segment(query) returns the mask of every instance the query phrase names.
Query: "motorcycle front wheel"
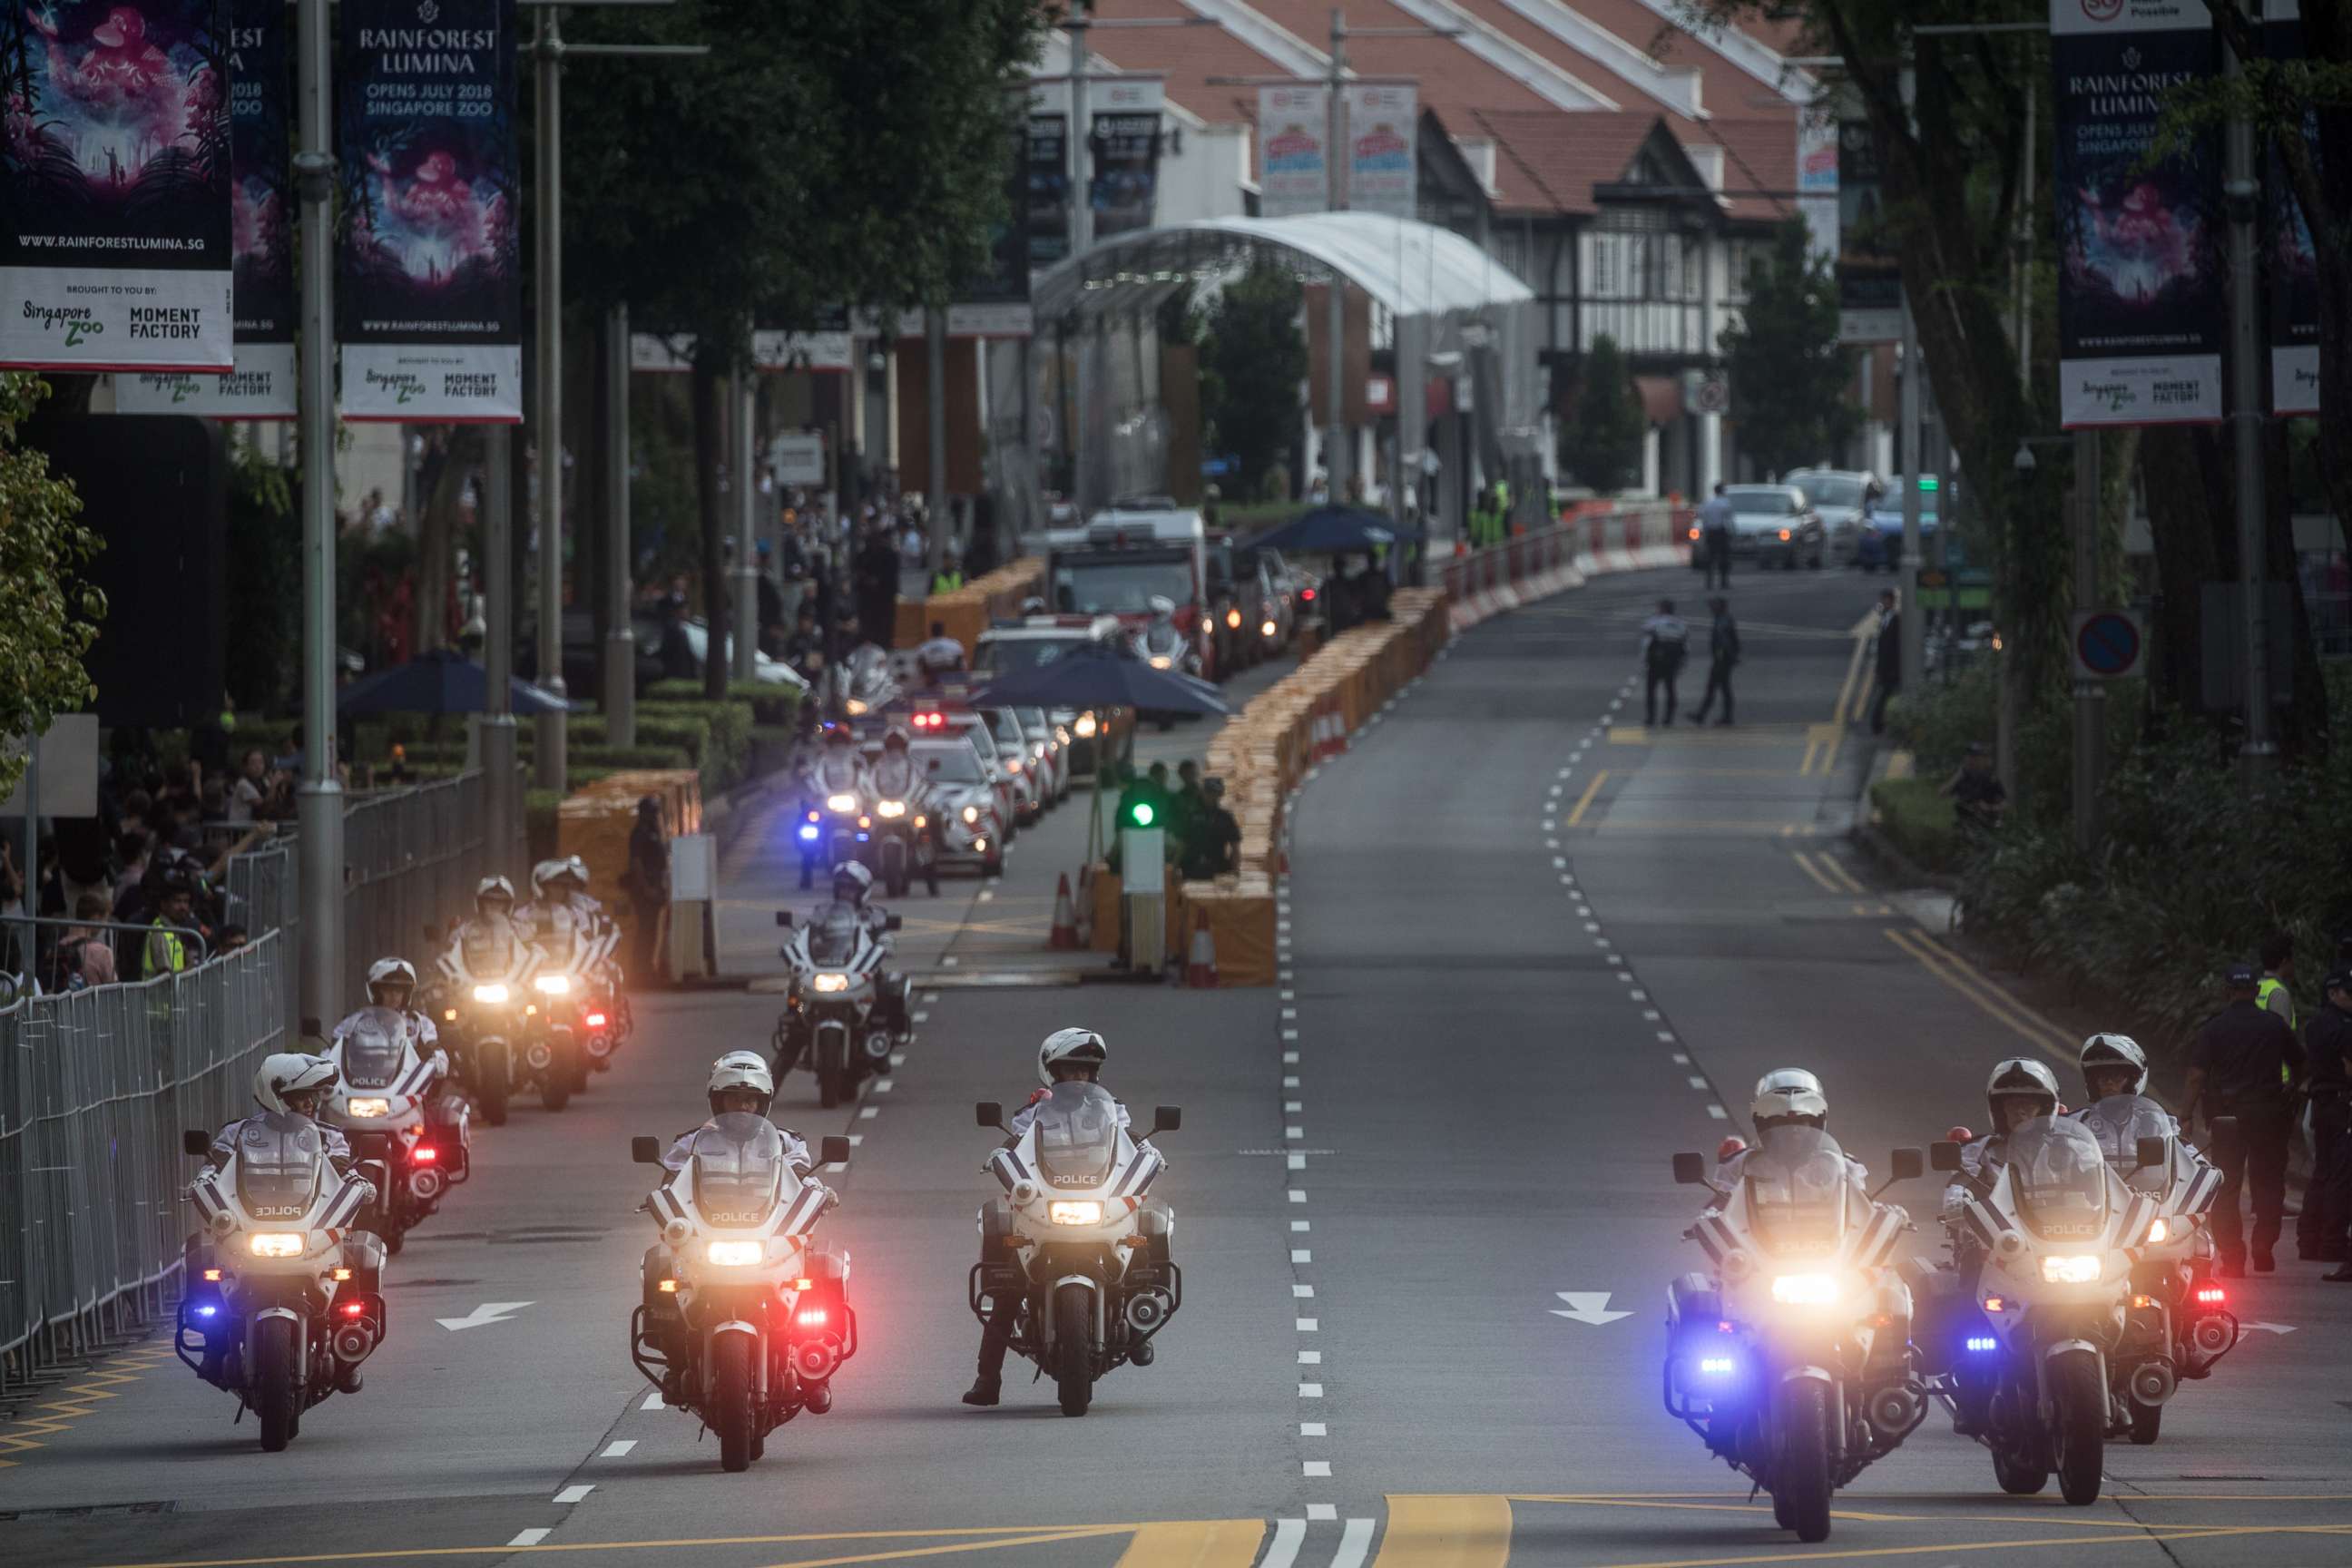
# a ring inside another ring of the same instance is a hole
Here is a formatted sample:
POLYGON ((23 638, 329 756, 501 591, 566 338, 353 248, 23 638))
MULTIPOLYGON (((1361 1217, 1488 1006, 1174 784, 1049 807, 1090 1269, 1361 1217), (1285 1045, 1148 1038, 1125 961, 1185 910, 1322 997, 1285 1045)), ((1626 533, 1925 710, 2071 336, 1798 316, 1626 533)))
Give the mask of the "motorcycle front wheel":
POLYGON ((265 1452, 282 1452, 295 1435, 303 1392, 296 1373, 298 1362, 297 1324, 284 1318, 267 1318, 255 1328, 254 1405, 259 1420, 260 1446, 265 1452))
POLYGON ((1826 1540, 1831 1531, 1831 1500, 1832 1496, 1830 1388, 1808 1377, 1785 1386, 1780 1412, 1780 1451, 1772 1489, 1778 1519, 1782 1500, 1787 1504, 1788 1526, 1801 1542, 1811 1543, 1826 1540))
POLYGON ((1092 1376, 1090 1337, 1092 1330, 1092 1312, 1089 1296, 1083 1287, 1066 1285, 1057 1294, 1055 1304, 1055 1368, 1060 1408, 1066 1416, 1078 1417, 1086 1415, 1090 1405, 1092 1376))
POLYGON ((2102 1483, 2107 1395, 2095 1359, 2083 1352, 2062 1356, 2053 1373, 2056 1423, 2057 1470, 2062 1494, 2068 1504, 2082 1508, 2098 1500, 2102 1483))
POLYGON ((509 1087, 505 1061, 499 1060, 483 1060, 479 1067, 479 1080, 476 1091, 487 1123, 494 1127, 506 1125, 508 1118, 509 1087))
POLYGON ((2151 1446, 2158 1440, 2164 1411, 2163 1406, 2144 1405, 2136 1400, 2128 1400, 2127 1406, 2130 1417, 2129 1441, 2136 1446, 2151 1446))
POLYGON ((541 1098, 543 1108, 551 1112, 560 1112, 567 1107, 572 1089, 572 1069, 571 1065, 560 1053, 549 1065, 541 1079, 541 1098))
POLYGON ((722 1469, 730 1473, 744 1471, 751 1459, 754 1419, 750 1337, 739 1331, 719 1335, 714 1349, 713 1385, 709 1415, 710 1426, 719 1438, 722 1469))

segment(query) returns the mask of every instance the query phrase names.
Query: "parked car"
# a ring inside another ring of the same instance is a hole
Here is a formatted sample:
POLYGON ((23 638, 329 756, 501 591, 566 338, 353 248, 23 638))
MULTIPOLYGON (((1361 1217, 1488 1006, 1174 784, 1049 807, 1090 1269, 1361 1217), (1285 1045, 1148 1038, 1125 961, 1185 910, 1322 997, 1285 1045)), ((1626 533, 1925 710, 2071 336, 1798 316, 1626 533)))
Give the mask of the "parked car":
MULTIPOLYGON (((653 679, 660 679, 665 626, 658 617, 642 616, 632 618, 642 689, 649 665, 653 679)), ((754 679, 761 684, 805 692, 809 683, 789 666, 754 649, 754 679)), ((709 635, 705 621, 689 617, 683 622, 685 643, 698 678, 708 656, 709 635)), ((731 656, 731 637, 722 643, 722 658, 731 656)))
MULTIPOLYGON (((1861 530, 1852 564, 1864 570, 1895 572, 1901 561, 1905 522, 1900 509, 1881 506, 1872 511, 1861 530)), ((1920 536, 1923 557, 1928 552, 1937 535, 1937 515, 1932 508, 1923 508, 1920 516, 1920 536)))
POLYGON ((1733 509, 1732 552, 1734 560, 1753 562, 1759 566, 1782 565, 1793 570, 1801 561, 1816 570, 1823 565, 1827 553, 1826 531, 1819 516, 1809 505, 1802 490, 1790 484, 1731 486, 1725 493, 1733 509))
POLYGON ((1821 518, 1827 533, 1832 558, 1843 564, 1853 563, 1869 510, 1885 496, 1886 487, 1877 476, 1868 471, 1808 468, 1790 471, 1782 481, 1801 490, 1811 507, 1821 518))

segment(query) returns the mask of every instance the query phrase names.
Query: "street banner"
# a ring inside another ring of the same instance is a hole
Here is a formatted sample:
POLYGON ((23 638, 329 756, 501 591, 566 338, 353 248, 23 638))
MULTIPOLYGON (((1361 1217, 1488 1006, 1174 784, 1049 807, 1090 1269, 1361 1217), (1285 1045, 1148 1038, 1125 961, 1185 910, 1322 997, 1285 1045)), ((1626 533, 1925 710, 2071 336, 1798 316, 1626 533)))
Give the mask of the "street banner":
POLYGON ((1813 258, 1834 264, 1841 253, 1839 128, 1837 122, 1825 112, 1807 108, 1800 111, 1797 123, 1798 206, 1808 231, 1810 254, 1813 258))
POLYGON ((520 422, 522 399, 520 262, 519 237, 515 0, 341 0, 339 87, 343 231, 337 284, 343 418, 414 422, 520 422))
POLYGON ((184 414, 238 421, 291 419, 298 414, 295 342, 297 314, 293 266, 294 196, 290 184, 289 11, 283 0, 233 0, 228 68, 232 158, 231 193, 235 366, 226 374, 150 372, 115 376, 115 407, 123 414, 184 414))
POLYGON ((225 0, 86 0, 77 5, 15 3, 0 9, 0 366, 79 372, 158 370, 226 372, 233 363, 230 134, 227 55, 229 15, 225 0))
POLYGON ((1407 219, 1416 217, 1416 156, 1417 89, 1411 85, 1356 85, 1344 89, 1347 138, 1349 154, 1347 193, 1348 208, 1407 219))
POLYGON ((1097 239, 1150 227, 1154 217, 1163 88, 1160 79, 1098 80, 1090 84, 1089 103, 1093 129, 1091 177, 1088 195, 1093 216, 1093 232, 1097 239))
POLYGON ((1026 197, 1029 264, 1033 271, 1049 268, 1067 258, 1069 251, 1069 178, 1066 113, 1032 112, 1026 125, 1026 197))
POLYGON ((2055 106, 2053 181, 2060 258, 2058 296, 2062 424, 2066 427, 2218 422, 2222 415, 2222 351, 2227 317, 2220 240, 2218 148, 2209 134, 2153 165, 2147 161, 2169 93, 2182 83, 2209 80, 2219 73, 2218 45, 2202 0, 2052 0, 2051 33, 2055 106))
MULTIPOLYGON (((2272 375, 2271 413, 2279 416, 2305 416, 2319 413, 2319 284, 2311 231, 2291 186, 2274 139, 2265 138, 2265 257, 2272 375)), ((2298 0, 2264 0, 2264 52, 2275 61, 2302 60, 2305 54, 2298 0)), ((2315 165, 2323 154, 2315 108, 2305 108, 2303 142, 2315 165)))
POLYGON ((1268 218, 1328 210, 1329 197, 1328 94, 1324 86, 1262 86, 1259 90, 1258 142, 1260 153, 1260 213, 1268 218))
POLYGON ((1882 177, 1884 166, 1875 130, 1866 119, 1840 121, 1834 127, 1834 175, 1837 250, 1835 271, 1840 308, 1840 342, 1849 344, 1895 342, 1903 337, 1904 291, 1898 260, 1883 231, 1882 177))
POLYGON ((1026 127, 1017 127, 1004 180, 1004 215, 990 226, 989 258, 985 270, 958 290, 958 300, 972 302, 1026 304, 1030 298, 1031 249, 1026 127))

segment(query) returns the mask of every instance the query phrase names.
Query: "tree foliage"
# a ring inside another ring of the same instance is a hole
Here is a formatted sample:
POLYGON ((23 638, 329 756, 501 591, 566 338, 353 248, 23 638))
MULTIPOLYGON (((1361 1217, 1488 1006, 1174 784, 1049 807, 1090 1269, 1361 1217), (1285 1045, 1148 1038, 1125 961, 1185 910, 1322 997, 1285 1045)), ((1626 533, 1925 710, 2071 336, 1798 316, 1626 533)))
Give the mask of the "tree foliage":
MULTIPOLYGON (((102 592, 78 578, 77 568, 103 547, 103 542, 78 521, 82 504, 69 481, 50 476, 47 455, 19 444, 18 430, 48 391, 41 377, 25 373, 0 373, 0 736, 18 737, 44 732, 56 714, 83 709, 97 693, 81 662, 107 610, 102 592)), ((26 765, 23 754, 0 755, 0 795, 15 789, 26 765)))
POLYGON ((1202 357, 1204 408, 1215 450, 1237 457, 1242 477, 1237 495, 1256 497, 1268 476, 1287 453, 1300 425, 1299 387, 1307 374, 1307 348, 1298 322, 1304 292, 1289 269, 1273 259, 1260 258, 1241 277, 1226 284, 1208 318, 1202 357))
POLYGON ((1614 494, 1639 478, 1648 418, 1632 380, 1629 363, 1612 336, 1595 336, 1579 372, 1575 407, 1559 432, 1559 458, 1562 466, 1580 482, 1601 495, 1614 494))
POLYGON ((1860 416, 1850 397, 1853 376, 1853 354, 1839 343, 1839 306, 1834 271, 1828 261, 1811 255, 1803 221, 1791 219, 1774 231, 1769 253, 1752 263, 1738 321, 1721 334, 1720 347, 1727 358, 1741 447, 1770 471, 1780 474, 1812 462, 1833 459, 1855 430, 1860 416))

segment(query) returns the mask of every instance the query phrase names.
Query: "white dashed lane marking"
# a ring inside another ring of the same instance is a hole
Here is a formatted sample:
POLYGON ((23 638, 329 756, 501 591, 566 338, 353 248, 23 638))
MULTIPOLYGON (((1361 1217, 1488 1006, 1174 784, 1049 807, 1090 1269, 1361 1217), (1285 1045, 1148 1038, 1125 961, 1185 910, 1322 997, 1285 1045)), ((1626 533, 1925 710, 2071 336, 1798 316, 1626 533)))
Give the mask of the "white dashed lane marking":
POLYGON ((534 1527, 521 1531, 507 1544, 510 1547, 528 1547, 537 1545, 551 1533, 551 1529, 545 1527, 534 1527))
POLYGON ((619 1439, 609 1443, 600 1457, 610 1458, 625 1458, 636 1445, 636 1439, 619 1439))
POLYGON ((553 1496, 553 1502, 560 1505, 569 1505, 580 1503, 595 1489, 593 1483, 583 1483, 565 1487, 553 1496))

